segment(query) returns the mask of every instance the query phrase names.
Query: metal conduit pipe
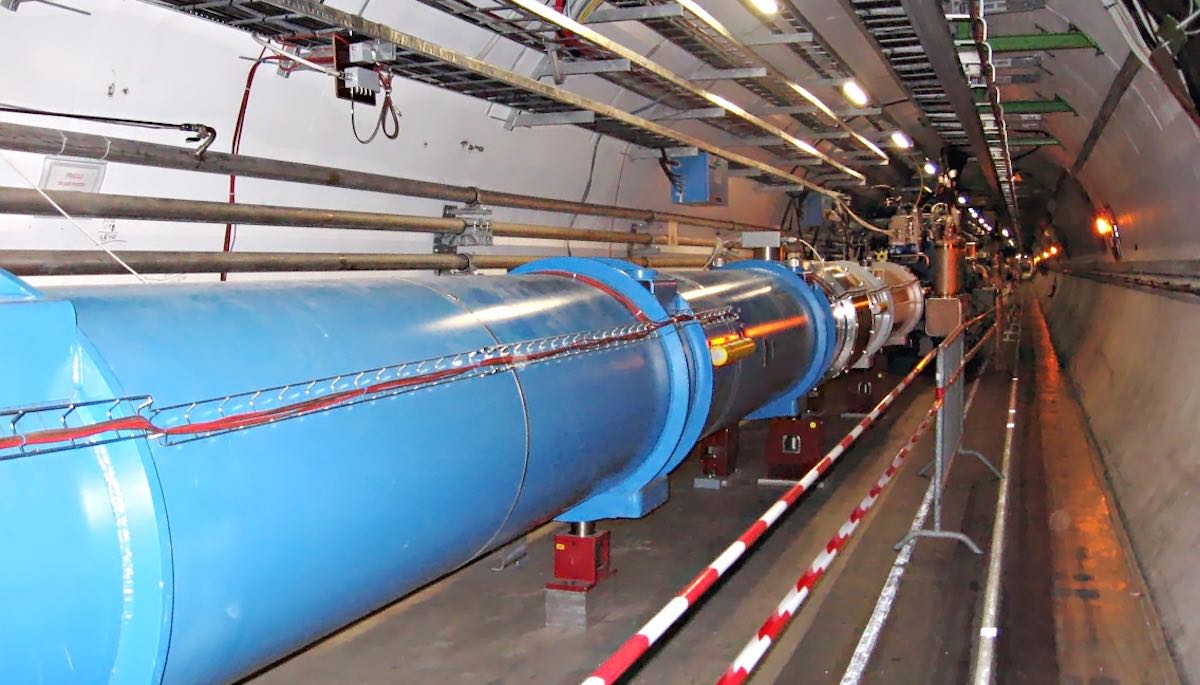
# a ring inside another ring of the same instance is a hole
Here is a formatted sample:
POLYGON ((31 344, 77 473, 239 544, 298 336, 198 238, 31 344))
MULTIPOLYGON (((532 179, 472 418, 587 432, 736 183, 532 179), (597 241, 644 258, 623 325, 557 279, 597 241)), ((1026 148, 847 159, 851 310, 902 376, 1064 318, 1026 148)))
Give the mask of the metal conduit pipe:
POLYGON ((660 211, 572 201, 495 191, 275 159, 237 155, 209 150, 198 158, 192 149, 112 137, 0 122, 0 149, 43 154, 60 155, 162 168, 344 188, 450 201, 542 211, 619 218, 645 222, 671 222, 726 231, 762 230, 779 230, 774 227, 660 211))
MULTIPOLYGON (((69 214, 75 217, 183 222, 205 222, 287 227, 304 227, 433 233, 461 232, 468 227, 469 221, 459 218, 428 217, 367 212, 191 200, 66 191, 53 191, 46 193, 69 214)), ((495 236, 644 245, 668 243, 668 236, 593 229, 583 229, 499 221, 491 221, 488 226, 495 236)), ((35 190, 0 187, 0 213, 58 217, 58 212, 35 190)), ((714 248, 715 241, 680 237, 676 245, 714 248)))
MULTIPOLYGON (((137 272, 145 274, 310 272, 412 270, 510 269, 544 258, 539 256, 467 254, 307 253, 266 252, 194 252, 118 251, 118 256, 137 272)), ((129 273, 102 250, 2 250, 0 254, 0 268, 19 276, 123 275, 129 273)), ((702 255, 662 255, 651 257, 637 257, 629 260, 641 266, 668 268, 696 268, 705 266, 708 258, 702 255)))
POLYGON ((527 264, 504 276, 400 277, 330 281, 34 288, 0 271, 0 326, 22 334, 5 337, 5 382, 0 385, 0 539, 23 554, 0 567, 0 681, 190 685, 234 682, 552 518, 571 524, 644 515, 666 501, 668 476, 703 434, 743 417, 791 416, 833 361, 837 336, 827 293, 799 266, 747 260, 706 272, 670 274, 611 259, 556 257, 527 264), (737 348, 718 365, 717 346, 737 348))

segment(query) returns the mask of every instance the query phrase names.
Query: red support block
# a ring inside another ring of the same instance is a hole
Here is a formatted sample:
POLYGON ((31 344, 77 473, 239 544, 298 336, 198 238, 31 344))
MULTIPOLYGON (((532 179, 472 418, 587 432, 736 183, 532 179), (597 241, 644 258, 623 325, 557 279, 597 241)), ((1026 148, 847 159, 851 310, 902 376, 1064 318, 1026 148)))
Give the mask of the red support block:
POLYGON ((702 472, 704 476, 712 478, 721 478, 733 475, 737 468, 739 453, 740 430, 739 425, 735 424, 718 431, 700 441, 695 449, 699 453, 702 472))
POLYGON ((801 478, 820 461, 823 455, 823 419, 817 415, 811 414, 800 418, 778 418, 770 420, 766 449, 767 478, 786 479, 792 480, 801 478))
POLYGON ((849 380, 847 410, 852 413, 865 414, 870 412, 888 390, 885 386, 886 374, 879 363, 874 363, 871 368, 852 371, 849 380))
POLYGON ((615 572, 610 566, 610 531, 604 531, 583 535, 564 534, 556 535, 554 539, 554 559, 553 566, 555 580, 546 584, 546 589, 579 592, 586 592, 615 572))

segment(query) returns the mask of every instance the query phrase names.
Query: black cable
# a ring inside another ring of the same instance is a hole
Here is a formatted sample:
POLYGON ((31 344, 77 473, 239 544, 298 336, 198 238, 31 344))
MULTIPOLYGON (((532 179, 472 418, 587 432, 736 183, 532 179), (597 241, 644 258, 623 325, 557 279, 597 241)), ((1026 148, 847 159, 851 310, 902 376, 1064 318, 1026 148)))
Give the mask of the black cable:
POLYGON ((684 185, 682 177, 674 171, 674 167, 678 167, 680 163, 670 159, 665 148, 659 148, 660 155, 659 162, 660 167, 666 176, 675 192, 682 197, 684 190, 684 185))
POLYGON ((21 114, 68 118, 79 120, 110 124, 162 130, 178 130, 195 134, 185 140, 189 142, 200 142, 201 144, 194 154, 199 158, 216 141, 217 133, 215 128, 204 124, 188 123, 179 124, 164 122, 62 112, 50 111, 4 104, 0 104, 0 111, 21 114))
POLYGON ((390 92, 387 92, 382 100, 380 113, 376 121, 372 133, 365 139, 358 133, 355 112, 355 101, 351 99, 351 111, 350 116, 353 135, 360 144, 370 144, 381 131, 388 140, 396 140, 399 136, 399 120, 402 115, 394 105, 390 92), (391 124, 389 129, 389 119, 391 124))

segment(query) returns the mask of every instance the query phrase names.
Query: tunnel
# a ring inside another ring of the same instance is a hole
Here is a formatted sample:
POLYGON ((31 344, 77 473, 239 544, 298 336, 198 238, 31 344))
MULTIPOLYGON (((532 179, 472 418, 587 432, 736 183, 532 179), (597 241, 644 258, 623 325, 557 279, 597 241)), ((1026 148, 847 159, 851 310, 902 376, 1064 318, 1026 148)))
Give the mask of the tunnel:
POLYGON ((1195 413, 1200 407, 1192 352, 1200 284, 1191 194, 1199 182, 1200 8, 1182 0, 336 0, 0 0, 0 33, 15 59, 0 77, 0 605, 0 682, 55 685, 425 683, 762 683, 1181 684, 1200 682, 1195 413))

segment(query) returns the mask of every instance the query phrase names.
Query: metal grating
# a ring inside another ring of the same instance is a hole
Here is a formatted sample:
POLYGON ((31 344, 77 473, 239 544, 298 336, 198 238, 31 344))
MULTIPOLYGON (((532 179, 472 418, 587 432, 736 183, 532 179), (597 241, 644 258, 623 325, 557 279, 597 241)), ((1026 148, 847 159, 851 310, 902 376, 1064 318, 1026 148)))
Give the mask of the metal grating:
POLYGON ((574 125, 647 148, 658 149, 694 147, 728 160, 731 170, 758 170, 761 182, 779 184, 800 184, 826 194, 837 194, 774 166, 730 151, 703 140, 587 98, 471 58, 446 48, 310 0, 144 0, 153 4, 230 26, 300 48, 327 48, 335 34, 364 36, 381 40, 397 46, 397 57, 384 65, 397 75, 444 89, 533 113, 593 112, 594 120, 574 125))
MULTIPOLYGON (((793 0, 785 0, 777 3, 777 13, 773 16, 767 16, 756 12, 755 16, 768 28, 772 35, 781 35, 791 33, 812 35, 812 40, 788 43, 789 48, 813 70, 818 77, 825 80, 851 79, 853 74, 842 59, 805 18, 802 11, 796 7, 793 0)), ((863 115, 875 133, 889 131, 898 128, 883 113, 863 115)), ((907 152, 892 152, 914 159, 918 155, 914 149, 907 152)), ((848 123, 842 122, 842 129, 851 130, 848 123)), ((840 144, 841 149, 850 149, 852 145, 840 144)))
MULTIPOLYGON (((596 75, 637 93, 657 103, 665 104, 680 112, 711 108, 715 101, 704 96, 704 91, 682 77, 644 58, 641 65, 627 49, 599 34, 579 35, 585 28, 568 29, 554 21, 571 20, 536 2, 528 3, 519 0, 418 0, 423 3, 509 39, 529 49, 551 53, 564 62, 585 61, 632 60, 628 71, 602 72, 596 75)), ((737 137, 743 138, 764 133, 781 134, 777 127, 752 114, 730 110, 727 116, 704 119, 707 123, 737 137)), ((720 47, 727 52, 735 51, 736 41, 709 30, 706 42, 710 54, 720 47)), ((724 63, 741 62, 741 66, 764 66, 750 53, 743 50, 741 59, 727 58, 724 63)), ((835 171, 849 172, 849 168, 817 152, 835 171)), ((764 90, 760 79, 742 79, 756 92, 764 90)), ((695 39, 700 34, 693 21, 688 34, 695 39)), ((783 96, 776 91, 769 99, 778 103, 783 96)), ((783 103, 792 104, 798 101, 787 99, 783 103)), ((637 6, 628 3, 619 7, 637 6)))
MULTIPOLYGON (((525 47, 540 52, 555 52, 557 58, 565 62, 607 60, 618 60, 622 57, 604 46, 589 42, 521 7, 501 0, 478 0, 474 2, 463 0, 417 0, 455 17, 496 33, 525 47)), ((596 75, 653 101, 679 111, 695 110, 711 108, 713 103, 692 91, 634 63, 627 71, 597 73, 596 75)), ((761 133, 760 129, 749 122, 733 117, 719 117, 707 122, 733 135, 747 136, 761 133)))
MULTIPOLYGON (((855 13, 871 35, 932 126, 947 143, 966 148, 970 147, 969 137, 930 61, 928 54, 900 0, 849 0, 855 13)), ((980 111, 982 132, 987 145, 990 165, 994 171, 998 187, 1011 219, 1016 222, 1018 217, 1016 200, 1011 179, 1005 131, 998 120, 991 112, 980 111)))
POLYGON ((968 146, 967 135, 937 77, 922 45, 899 0, 850 0, 854 11, 870 33, 902 82, 913 96, 914 100, 943 140, 953 145, 968 146))

